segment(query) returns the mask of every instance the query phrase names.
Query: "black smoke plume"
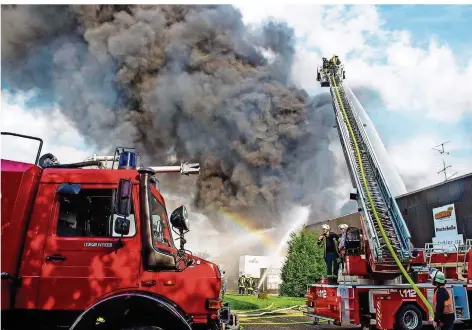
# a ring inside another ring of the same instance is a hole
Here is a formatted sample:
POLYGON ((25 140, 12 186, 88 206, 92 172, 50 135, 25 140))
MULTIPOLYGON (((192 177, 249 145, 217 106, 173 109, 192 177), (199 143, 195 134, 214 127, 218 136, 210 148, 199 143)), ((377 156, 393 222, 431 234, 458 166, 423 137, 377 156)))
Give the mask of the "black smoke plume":
MULTIPOLYGON (((261 227, 270 223, 282 209, 295 202, 311 204, 319 219, 335 213, 331 191, 336 182, 333 171, 335 160, 328 146, 335 130, 329 95, 310 100, 306 92, 291 83, 290 74, 295 51, 294 31, 283 22, 269 21, 257 29, 244 26, 239 10, 227 5, 195 6, 172 5, 140 6, 87 5, 83 6, 42 6, 2 6, 2 88, 15 92, 37 90, 36 102, 57 103, 64 114, 73 121, 85 138, 99 148, 112 151, 114 146, 136 146, 147 164, 176 164, 182 161, 199 161, 203 169, 196 183, 195 205, 207 212, 222 209, 251 216, 261 227)), ((191 179, 171 181, 163 176, 163 185, 187 194, 195 184, 191 179)))

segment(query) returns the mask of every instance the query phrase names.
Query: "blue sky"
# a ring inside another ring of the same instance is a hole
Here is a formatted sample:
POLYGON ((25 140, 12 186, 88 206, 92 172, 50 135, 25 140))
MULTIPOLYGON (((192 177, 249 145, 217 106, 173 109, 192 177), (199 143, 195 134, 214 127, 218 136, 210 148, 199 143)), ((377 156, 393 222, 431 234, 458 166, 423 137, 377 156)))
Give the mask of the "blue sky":
POLYGON ((420 42, 433 36, 446 43, 457 50, 463 50, 467 51, 468 46, 466 41, 469 37, 470 25, 470 21, 472 14, 472 6, 460 5, 382 5, 378 6, 381 17, 385 20, 387 29, 405 29, 411 31, 415 39, 420 42))
MULTIPOLYGON (((430 39, 435 38, 440 43, 447 44, 458 56, 458 61, 463 69, 471 58, 472 52, 471 20, 472 12, 472 6, 454 5, 382 5, 378 7, 380 15, 385 22, 385 28, 392 30, 404 29, 411 32, 414 42, 422 47, 426 48, 430 39)), ((406 132, 415 132, 426 133, 433 130, 441 133, 445 138, 467 142, 466 137, 471 138, 470 131, 472 127, 472 115, 466 115, 457 123, 446 123, 426 118, 420 113, 412 114, 405 114, 394 111, 383 111, 381 102, 376 104, 381 110, 374 111, 374 105, 369 109, 369 113, 378 127, 379 133, 384 138, 386 143, 390 143, 399 138, 395 133, 397 125, 388 125, 393 122, 403 122, 402 129, 406 132)), ((464 149, 458 153, 463 156, 471 155, 472 150, 468 149, 469 154, 464 149)), ((471 146, 472 142, 468 141, 471 146)))
MULTIPOLYGON (((426 50, 432 37, 440 44, 444 44, 451 48, 456 55, 461 69, 465 69, 467 62, 471 60, 472 50, 472 36, 470 35, 471 25, 472 6, 450 5, 382 5, 378 7, 380 16, 385 22, 384 28, 391 30, 408 30, 412 36, 413 43, 426 50)), ((433 131, 447 140, 461 141, 465 144, 465 148, 453 151, 456 156, 472 161, 472 114, 464 115, 459 121, 449 123, 425 117, 421 112, 406 113, 385 107, 380 101, 366 106, 366 109, 374 122, 385 144, 392 144, 409 138, 414 134, 426 134, 433 131), (400 135, 397 127, 402 127, 400 135)))
POLYGON ((446 160, 461 175, 472 171, 472 89, 470 83, 472 79, 472 37, 469 31, 472 6, 456 5, 390 5, 368 6, 335 6, 323 7, 316 5, 241 5, 244 18, 248 23, 259 23, 270 16, 287 21, 289 25, 294 26, 299 43, 293 76, 296 83, 300 84, 311 94, 319 93, 320 89, 314 80, 314 74, 322 56, 329 57, 335 53, 345 60, 347 81, 351 87, 362 90, 361 101, 377 129, 395 165, 410 189, 417 189, 442 180, 437 174, 442 160, 432 148, 442 142, 450 140, 450 155, 446 160))
MULTIPOLYGON (((431 148, 444 141, 450 140, 451 157, 447 160, 461 175, 472 171, 472 88, 472 41, 470 22, 472 15, 472 6, 454 5, 443 6, 423 5, 340 6, 298 5, 262 2, 236 5, 241 9, 245 23, 259 24, 271 16, 285 21, 295 29, 298 42, 292 75, 294 82, 313 94, 320 90, 315 79, 316 68, 323 56, 339 55, 346 65, 347 81, 351 87, 365 90, 360 100, 371 117, 395 165, 410 189, 420 188, 437 182, 440 178, 437 173, 440 160, 431 148)), ((68 161, 81 160, 91 152, 78 132, 52 105, 26 114, 26 104, 12 105, 13 100, 2 98, 2 129, 32 132, 45 137, 45 149, 58 153, 68 150, 68 154, 61 157, 68 161), (47 128, 52 121, 57 122, 57 132, 47 128), (26 128, 24 124, 26 120, 35 123, 26 128)))
MULTIPOLYGON (((413 6, 403 5, 392 6, 391 5, 379 6, 379 13, 385 21, 385 28, 393 30, 404 29, 411 33, 413 42, 419 46, 426 49, 431 38, 436 39, 440 44, 444 44, 451 48, 457 57, 460 68, 464 69, 471 59, 472 51, 472 37, 470 33, 471 25, 472 6, 463 6, 457 5, 443 6, 417 5, 413 6)), ((433 132, 438 136, 437 144, 447 141, 463 144, 463 148, 451 151, 454 157, 465 163, 472 162, 472 114, 468 114, 453 122, 446 122, 429 118, 421 112, 408 113, 382 106, 381 102, 377 102, 377 108, 374 104, 367 109, 385 144, 390 145, 407 140, 418 134, 424 135, 433 132)), ((431 145, 424 148, 431 148, 436 145, 431 145)), ((445 113, 450 109, 444 108, 445 113)))

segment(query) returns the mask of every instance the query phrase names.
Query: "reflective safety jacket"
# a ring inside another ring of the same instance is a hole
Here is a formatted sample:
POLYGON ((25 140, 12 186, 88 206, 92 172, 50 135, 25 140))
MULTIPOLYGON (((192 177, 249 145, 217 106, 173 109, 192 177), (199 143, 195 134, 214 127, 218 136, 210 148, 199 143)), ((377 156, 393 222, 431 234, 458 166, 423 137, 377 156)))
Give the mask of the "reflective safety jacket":
POLYGON ((251 278, 246 278, 246 288, 250 290, 253 290, 254 284, 255 284, 253 279, 251 278))
POLYGON ((451 291, 442 286, 439 287, 434 290, 433 303, 433 308, 435 315, 435 321, 439 321, 444 314, 454 314, 454 309, 451 291))

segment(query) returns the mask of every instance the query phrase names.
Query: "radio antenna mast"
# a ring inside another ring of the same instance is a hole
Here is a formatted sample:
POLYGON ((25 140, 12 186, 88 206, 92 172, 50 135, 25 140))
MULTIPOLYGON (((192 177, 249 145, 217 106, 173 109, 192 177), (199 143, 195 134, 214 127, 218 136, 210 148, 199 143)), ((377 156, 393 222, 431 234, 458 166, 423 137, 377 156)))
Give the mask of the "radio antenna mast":
POLYGON ((443 166, 443 168, 437 173, 439 174, 442 172, 444 172, 444 181, 446 181, 448 180, 457 174, 458 172, 455 173, 449 176, 447 174, 447 169, 453 167, 450 165, 446 166, 446 164, 444 158, 444 154, 449 155, 449 152, 446 152, 444 146, 446 144, 450 142, 449 140, 438 145, 431 149, 438 151, 442 156, 443 166))

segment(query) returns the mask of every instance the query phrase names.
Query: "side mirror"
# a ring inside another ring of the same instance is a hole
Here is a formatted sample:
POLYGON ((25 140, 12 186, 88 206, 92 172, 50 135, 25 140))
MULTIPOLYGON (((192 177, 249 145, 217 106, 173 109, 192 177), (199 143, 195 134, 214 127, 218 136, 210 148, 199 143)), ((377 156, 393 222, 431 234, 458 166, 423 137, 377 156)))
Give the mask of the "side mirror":
POLYGON ((121 179, 118 186, 117 193, 115 199, 115 213, 124 217, 130 216, 131 210, 132 185, 131 179, 121 179))
POLYGON ((115 221, 114 229, 115 233, 119 234, 120 235, 128 235, 130 230, 130 220, 127 219, 123 217, 117 217, 115 221))
POLYGON ((174 210, 171 215, 170 219, 172 226, 181 231, 187 231, 189 230, 189 226, 188 215, 186 208, 182 205, 174 210))

